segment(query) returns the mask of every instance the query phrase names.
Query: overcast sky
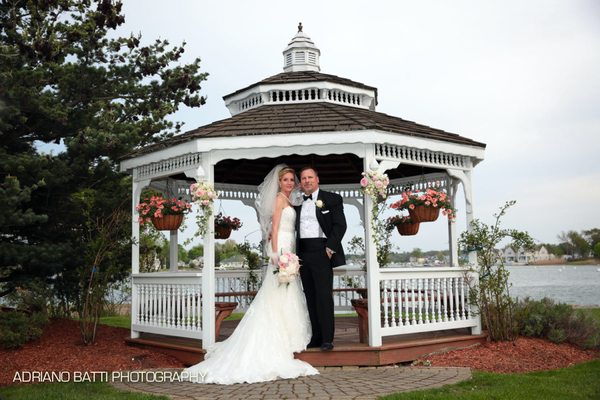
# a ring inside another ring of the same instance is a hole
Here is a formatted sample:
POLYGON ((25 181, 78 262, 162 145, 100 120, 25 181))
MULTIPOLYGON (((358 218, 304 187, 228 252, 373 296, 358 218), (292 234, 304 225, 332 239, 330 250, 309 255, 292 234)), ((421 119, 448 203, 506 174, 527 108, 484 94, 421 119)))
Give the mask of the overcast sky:
MULTIPOLYGON (((163 37, 175 45, 187 41, 185 62, 200 56, 203 71, 211 74, 201 88, 209 103, 199 109, 180 111, 175 118, 186 123, 184 130, 189 130, 230 116, 221 97, 284 70, 282 52, 296 32, 299 21, 321 51, 321 71, 377 87, 379 96, 377 111, 458 134, 487 144, 485 160, 474 169, 473 187, 475 215, 486 222, 491 222, 493 213, 507 200, 518 200, 505 219, 505 226, 526 230, 538 241, 556 243, 560 231, 600 228, 600 55, 600 2, 571 0, 557 1, 375 1, 368 4, 364 1, 202 1, 124 0, 126 23, 119 31, 121 35, 141 32, 146 42, 163 37)), ((401 238, 394 232, 394 242, 402 252, 417 247, 426 250, 447 248, 447 228, 441 217, 436 223, 422 224, 420 235, 401 238)), ((242 217, 246 226, 233 239, 259 240, 254 213, 239 203, 225 202, 226 213, 242 217)), ((458 231, 464 230, 464 203, 461 196, 457 204, 459 210, 458 231)), ((360 231, 356 223, 350 223, 349 238, 360 231)), ((355 220, 356 211, 348 208, 349 219, 355 220)))

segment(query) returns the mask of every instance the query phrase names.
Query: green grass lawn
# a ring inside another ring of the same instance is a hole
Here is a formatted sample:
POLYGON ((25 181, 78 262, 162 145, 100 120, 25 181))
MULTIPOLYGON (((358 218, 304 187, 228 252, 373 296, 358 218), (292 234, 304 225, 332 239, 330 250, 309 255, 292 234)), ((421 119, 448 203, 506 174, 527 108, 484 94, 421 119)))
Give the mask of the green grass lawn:
POLYGON ((125 328, 130 329, 131 327, 131 318, 128 314, 123 316, 114 316, 100 317, 99 323, 105 325, 115 327, 125 328))
POLYGON ((168 400, 168 397, 121 391, 112 387, 109 383, 103 382, 94 382, 92 383, 51 383, 20 385, 5 387, 0 387, 0 399, 13 400, 30 400, 34 399, 55 400, 78 400, 82 399, 91 400, 168 400))
POLYGON ((387 400, 483 400, 487 399, 502 400, 515 400, 562 399, 567 400, 600 399, 600 360, 596 360, 559 370, 539 372, 524 374, 498 374, 482 372, 474 372, 471 380, 437 389, 396 394, 379 398, 387 400))

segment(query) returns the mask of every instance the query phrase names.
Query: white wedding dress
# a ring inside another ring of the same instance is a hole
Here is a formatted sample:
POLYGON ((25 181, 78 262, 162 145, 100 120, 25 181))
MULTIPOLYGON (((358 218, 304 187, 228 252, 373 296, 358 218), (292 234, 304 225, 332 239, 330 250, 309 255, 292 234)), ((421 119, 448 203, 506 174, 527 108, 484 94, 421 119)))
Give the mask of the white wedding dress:
MULTIPOLYGON (((311 327, 305 299, 299 277, 287 285, 279 283, 273 265, 268 265, 261 287, 233 334, 223 342, 218 342, 208 348, 204 361, 185 370, 182 375, 195 383, 233 384, 238 383, 252 383, 291 378, 320 373, 307 362, 295 359, 293 353, 304 351, 311 337, 311 327)), ((278 236, 279 252, 295 252, 295 227, 296 213, 292 207, 283 208, 278 236)))

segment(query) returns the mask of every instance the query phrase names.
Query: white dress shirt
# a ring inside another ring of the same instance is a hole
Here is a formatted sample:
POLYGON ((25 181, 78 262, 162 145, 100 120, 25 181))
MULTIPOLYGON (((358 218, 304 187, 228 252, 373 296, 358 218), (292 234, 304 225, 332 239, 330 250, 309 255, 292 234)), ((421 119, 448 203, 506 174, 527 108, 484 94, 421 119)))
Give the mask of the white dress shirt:
POLYGON ((312 193, 312 199, 308 199, 303 202, 301 207, 300 226, 300 239, 315 238, 326 238, 326 236, 323 232, 316 217, 316 202, 318 198, 318 195, 319 189, 312 193))

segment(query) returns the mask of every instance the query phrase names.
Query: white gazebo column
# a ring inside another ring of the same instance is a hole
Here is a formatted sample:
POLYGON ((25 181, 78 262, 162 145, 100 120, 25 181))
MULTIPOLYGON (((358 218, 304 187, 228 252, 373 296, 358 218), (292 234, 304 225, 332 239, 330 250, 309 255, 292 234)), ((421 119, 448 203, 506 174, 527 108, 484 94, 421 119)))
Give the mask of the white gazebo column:
MULTIPOLYGON (((215 343, 215 251, 214 247, 215 243, 214 234, 214 218, 208 218, 208 228, 204 236, 204 264, 202 270, 202 347, 205 348, 215 343)), ((214 187, 214 164, 210 153, 204 153, 202 159, 203 176, 199 176, 199 179, 208 183, 214 187)), ((212 206, 214 209, 214 202, 212 206)))
POLYGON ((178 270, 178 230, 170 230, 169 247, 169 268, 170 272, 177 272, 178 270))
MULTIPOLYGON (((459 267, 458 254, 458 240, 455 221, 448 219, 448 232, 449 242, 450 266, 455 267, 459 267)), ((448 180, 448 193, 452 206, 455 207, 455 202, 458 185, 459 181, 450 177, 448 180)))
MULTIPOLYGON (((137 171, 135 168, 133 172, 132 193, 132 274, 139 274, 140 255, 139 251, 140 235, 139 215, 136 207, 139 203, 142 190, 149 185, 150 180, 137 180, 137 171)), ((132 324, 136 322, 138 318, 138 311, 139 307, 138 296, 138 289, 136 285, 132 285, 131 310, 132 324)), ((139 332, 131 329, 131 338, 139 338, 139 332)))
MULTIPOLYGON (((369 333, 368 340, 371 347, 381 346, 382 342, 380 308, 380 275, 376 247, 371 229, 373 203, 369 195, 364 195, 363 203, 364 207, 365 248, 365 253, 367 269, 368 309, 368 329, 369 333)), ((373 146, 367 146, 364 162, 364 171, 376 169, 378 166, 375 156, 373 146)), ((357 180, 361 178, 357 177, 357 180)))

